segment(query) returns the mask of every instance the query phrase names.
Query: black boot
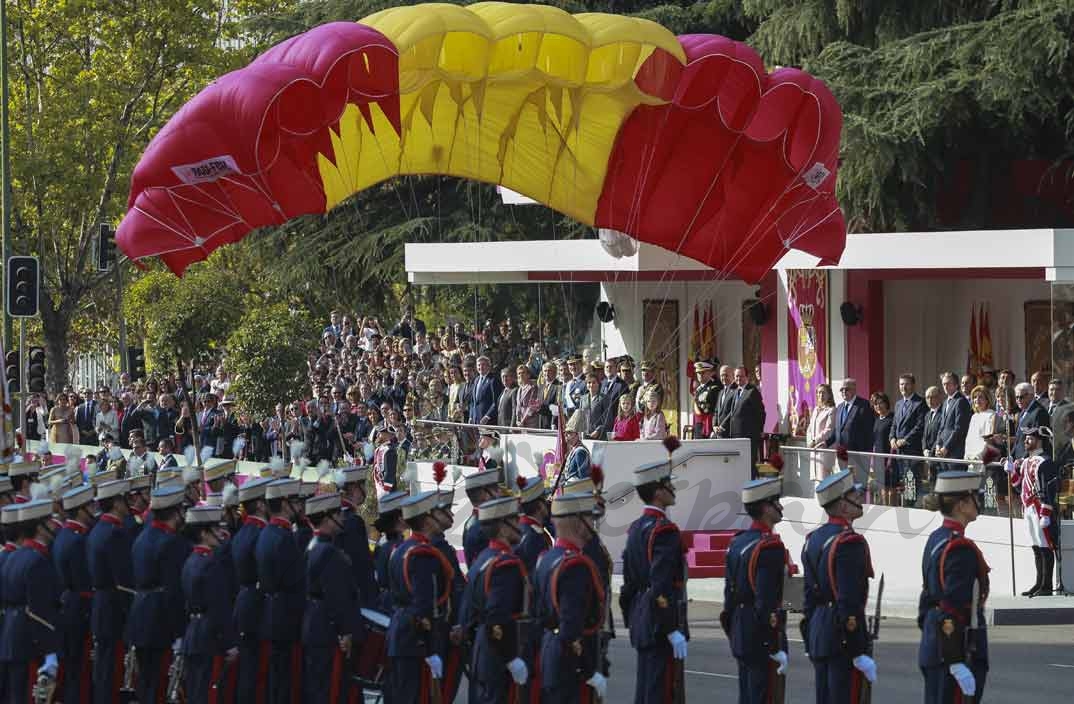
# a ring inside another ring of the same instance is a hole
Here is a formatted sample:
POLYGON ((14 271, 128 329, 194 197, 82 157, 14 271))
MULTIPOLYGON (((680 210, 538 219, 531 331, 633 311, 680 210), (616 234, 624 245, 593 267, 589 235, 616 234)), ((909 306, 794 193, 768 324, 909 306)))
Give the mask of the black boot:
POLYGON ((1032 550, 1034 554, 1035 567, 1036 571, 1036 582, 1029 590, 1022 592, 1022 596, 1030 597, 1035 596, 1041 587, 1043 579, 1043 558, 1042 549, 1036 546, 1032 546, 1032 550))
POLYGON ((1053 575, 1055 560, 1054 550, 1042 548, 1043 564, 1043 577, 1041 586, 1034 596, 1053 596, 1053 575))

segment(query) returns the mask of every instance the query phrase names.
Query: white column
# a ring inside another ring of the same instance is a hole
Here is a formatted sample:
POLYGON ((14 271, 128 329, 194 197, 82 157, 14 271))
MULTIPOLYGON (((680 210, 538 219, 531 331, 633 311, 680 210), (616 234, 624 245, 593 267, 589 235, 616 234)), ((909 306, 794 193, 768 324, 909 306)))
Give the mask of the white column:
MULTIPOLYGON (((788 301, 787 270, 778 270, 775 311, 777 331, 777 369, 778 407, 781 415, 780 420, 780 432, 786 432, 786 412, 789 402, 789 374, 787 354, 788 344, 788 301)), ((768 422, 768 427, 772 427, 772 423, 768 422)))
POLYGON ((846 277, 845 272, 838 270, 829 270, 828 274, 829 294, 828 329, 829 368, 827 372, 828 381, 845 378, 847 374, 846 345, 845 327, 840 314, 840 307, 846 299, 846 277))

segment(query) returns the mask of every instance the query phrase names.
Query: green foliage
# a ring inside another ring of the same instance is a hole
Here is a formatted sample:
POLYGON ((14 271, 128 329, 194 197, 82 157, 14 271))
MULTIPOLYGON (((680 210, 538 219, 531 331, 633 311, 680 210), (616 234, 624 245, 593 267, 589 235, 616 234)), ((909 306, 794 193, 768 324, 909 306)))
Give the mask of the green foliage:
POLYGON ((242 316, 244 305, 244 291, 238 279, 210 262, 192 266, 181 280, 165 270, 156 270, 145 275, 130 287, 124 300, 125 314, 130 324, 130 333, 135 337, 140 333, 146 347, 148 369, 154 371, 184 365, 206 353, 219 352, 242 316))
POLYGON ((317 348, 320 329, 315 319, 306 313, 290 310, 286 304, 276 304, 268 306, 251 307, 227 340, 227 363, 234 380, 230 388, 241 407, 255 414, 272 414, 276 402, 287 402, 309 392, 306 377, 308 352, 317 348))

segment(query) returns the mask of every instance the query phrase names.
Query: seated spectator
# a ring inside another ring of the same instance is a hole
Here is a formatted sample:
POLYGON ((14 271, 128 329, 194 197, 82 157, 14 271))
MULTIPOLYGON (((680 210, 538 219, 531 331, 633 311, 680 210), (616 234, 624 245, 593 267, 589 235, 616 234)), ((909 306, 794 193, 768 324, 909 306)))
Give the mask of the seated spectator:
POLYGON ((626 393, 619 397, 618 411, 613 428, 613 440, 620 441, 636 440, 640 438, 640 418, 634 407, 633 395, 626 393))

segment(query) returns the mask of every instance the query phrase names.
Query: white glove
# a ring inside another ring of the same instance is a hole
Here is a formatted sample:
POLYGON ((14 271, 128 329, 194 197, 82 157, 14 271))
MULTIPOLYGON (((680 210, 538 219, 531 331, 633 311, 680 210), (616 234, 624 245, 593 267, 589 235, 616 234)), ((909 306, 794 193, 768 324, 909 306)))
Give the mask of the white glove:
POLYGON ((1008 457, 1004 465, 1004 470, 1009 474, 1013 474, 1015 470, 1015 464, 1012 458, 1008 457))
POLYGON ((181 649, 182 643, 182 638, 176 638, 173 642, 172 646, 172 650, 174 654, 179 654, 181 649))
POLYGON ((962 663, 956 663, 949 666, 949 672, 956 681, 964 696, 974 696, 976 689, 975 679, 972 673, 966 665, 962 663))
POLYGON ((783 675, 786 671, 788 664, 788 656, 786 652, 782 650, 768 656, 771 660, 775 662, 780 666, 777 669, 777 675, 783 675))
POLYGON ((1051 522, 1050 516, 1042 516, 1040 519, 1040 524, 1042 528, 1047 528, 1050 526, 1051 522))
POLYGON ((45 656, 44 664, 38 669, 37 674, 46 674, 49 678, 54 680, 57 675, 59 665, 57 655, 54 653, 50 653, 45 656))
POLYGON ((852 662, 854 667, 861 672, 868 682, 875 683, 877 679, 877 667, 875 661, 869 656, 864 654, 855 657, 852 662))
POLYGON ((528 669, 524 661, 517 657, 507 663, 507 667, 515 683, 520 686, 524 685, 528 679, 528 669))
POLYGON ((439 680, 442 679, 443 671, 443 666, 441 658, 437 655, 433 655, 425 658, 425 660, 430 669, 433 679, 439 680))
POLYGON ((598 699, 602 700, 606 697, 607 683, 607 678, 599 672, 595 672, 586 682, 586 684, 592 687, 598 699))
POLYGON ((680 631, 676 630, 667 635, 668 640, 672 646, 674 658, 680 660, 685 660, 687 656, 687 641, 684 635, 680 631))

